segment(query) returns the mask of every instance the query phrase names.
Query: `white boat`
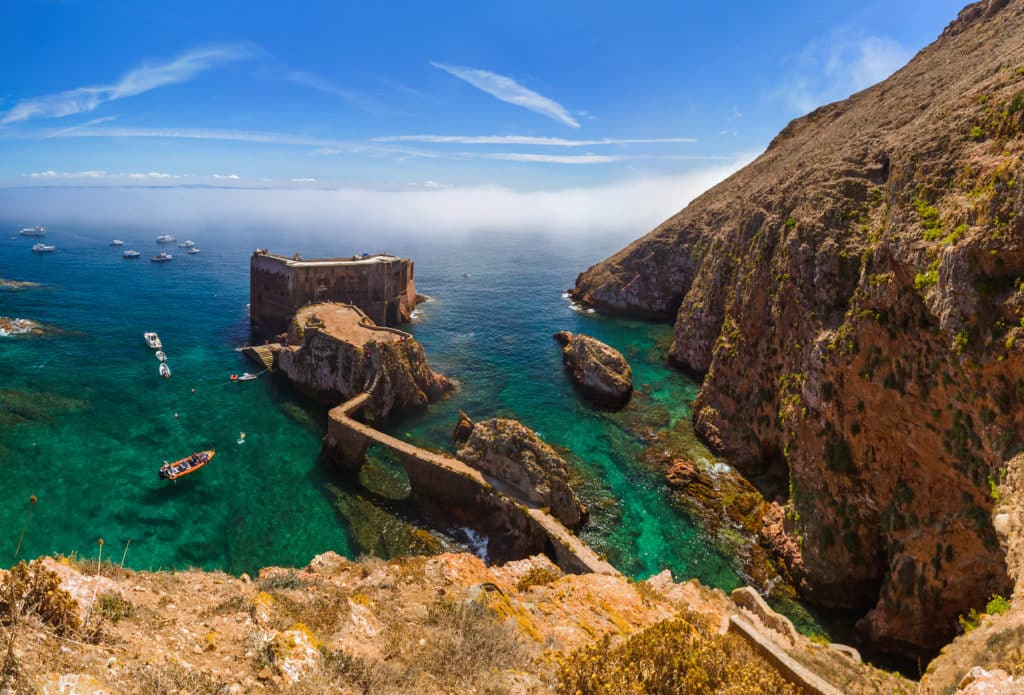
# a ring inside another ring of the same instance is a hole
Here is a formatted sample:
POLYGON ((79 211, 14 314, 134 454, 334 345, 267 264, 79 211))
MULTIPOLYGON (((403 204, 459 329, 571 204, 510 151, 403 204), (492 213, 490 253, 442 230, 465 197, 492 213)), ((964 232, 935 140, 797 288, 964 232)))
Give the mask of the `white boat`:
POLYGON ((200 249, 199 249, 195 247, 190 247, 187 253, 190 255, 195 255, 200 253, 200 249))
POLYGON ((145 332, 143 335, 145 341, 150 348, 158 350, 162 350, 162 344, 160 338, 156 332, 145 332))
POLYGON ((166 354, 161 350, 158 350, 155 354, 156 358, 161 362, 166 362, 167 356, 166 358, 166 354))
POLYGON ((57 248, 53 245, 48 245, 41 243, 36 243, 31 249, 33 253, 45 253, 54 252, 57 248))
POLYGON ((132 249, 128 249, 123 252, 123 258, 128 259, 132 259, 141 257, 141 253, 137 251, 132 249))
POLYGON ((124 241, 117 239, 115 239, 111 241, 110 245, 115 246, 122 246, 124 245, 124 241))
POLYGON ((164 234, 156 237, 156 242, 161 244, 166 243, 172 243, 176 242, 176 237, 170 235, 164 234))
POLYGON ((38 226, 24 228, 20 230, 19 234, 22 236, 31 237, 41 237, 45 235, 45 228, 37 225, 38 226))
POLYGON ((172 255, 167 253, 162 252, 150 258, 151 262, 168 262, 172 260, 172 255))
POLYGON ((159 374, 165 378, 170 378, 171 372, 166 362, 161 362, 159 366, 159 374))
POLYGON ((246 381, 258 379, 257 375, 250 373, 246 372, 238 376, 238 381, 246 381))
POLYGON ((194 246, 195 242, 191 240, 186 240, 186 241, 180 244, 179 243, 179 247, 184 248, 190 248, 194 246))

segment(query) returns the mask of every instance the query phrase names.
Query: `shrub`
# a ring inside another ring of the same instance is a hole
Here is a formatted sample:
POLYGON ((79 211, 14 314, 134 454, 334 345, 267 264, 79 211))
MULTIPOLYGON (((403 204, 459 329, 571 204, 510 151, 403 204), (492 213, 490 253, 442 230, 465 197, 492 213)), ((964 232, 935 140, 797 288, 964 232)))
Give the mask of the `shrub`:
POLYGON ((60 635, 68 635, 73 633, 81 626, 77 613, 77 603, 68 592, 61 588, 60 579, 57 574, 47 569, 38 561, 27 564, 23 561, 11 569, 5 580, 0 586, 0 623, 8 627, 17 622, 20 616, 34 615, 51 627, 60 635))
POLYGON ((97 598, 98 606, 98 611, 100 615, 109 619, 115 624, 123 618, 131 618, 134 614, 134 605, 129 601, 116 594, 110 593, 103 593, 97 598))
POLYGON ((992 615, 1000 615, 1010 610, 1010 601, 999 595, 993 594, 986 606, 985 613, 992 615))
POLYGON ((720 693, 742 693, 746 695, 793 694, 800 692, 752 650, 743 639, 733 634, 717 635, 705 618, 689 613, 682 613, 674 619, 658 623, 613 646, 609 636, 566 657, 560 665, 557 692, 566 695, 628 695, 646 693, 709 695, 720 693))
POLYGON ((936 269, 925 272, 916 274, 914 283, 915 289, 919 291, 927 289, 937 284, 938 280, 938 271, 936 269))
POLYGON ((547 585, 561 578, 562 574, 559 570, 548 567, 533 567, 517 582, 516 589, 520 592, 524 592, 537 585, 547 585))

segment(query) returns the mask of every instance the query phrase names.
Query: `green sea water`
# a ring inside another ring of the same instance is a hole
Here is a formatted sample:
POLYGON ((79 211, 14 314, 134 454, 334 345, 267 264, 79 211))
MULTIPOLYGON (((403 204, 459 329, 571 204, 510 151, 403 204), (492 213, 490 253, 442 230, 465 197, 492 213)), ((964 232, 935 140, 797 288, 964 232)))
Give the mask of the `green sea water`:
POLYGON ((12 558, 31 494, 38 497, 27 526, 22 556, 73 552, 94 557, 97 537, 105 538, 104 554, 118 562, 129 539, 126 565, 138 568, 202 567, 249 573, 265 565, 300 566, 325 549, 353 557, 364 551, 335 501, 337 488, 357 493, 355 485, 318 460, 325 408, 302 401, 266 375, 254 382, 234 383, 227 376, 252 368, 234 348, 248 340, 248 257, 254 247, 332 256, 386 249, 415 259, 417 288, 432 299, 420 306, 410 330, 423 343, 434 368, 458 379, 462 388, 452 399, 386 424, 389 432, 433 449, 447 449, 459 408, 475 419, 502 416, 518 418, 563 452, 579 476, 593 519, 582 535, 624 573, 641 578, 669 568, 679 580, 693 577, 728 590, 741 583, 733 561, 708 544, 693 521, 670 505, 659 476, 640 465, 643 427, 670 427, 688 422, 696 385, 663 363, 672 335, 668 325, 603 317, 576 311, 562 295, 578 272, 629 242, 630 233, 594 238, 566 238, 544 233, 473 234, 429 239, 410 234, 334 235, 286 230, 53 228, 46 240, 59 246, 56 254, 30 254, 31 241, 5 232, 0 243, 0 277, 43 282, 43 288, 0 292, 0 315, 33 319, 48 327, 44 337, 0 337, 0 553, 12 558), (621 350, 632 365, 637 393, 625 411, 612 414, 590 408, 579 398, 562 367, 554 332, 562 329, 591 334, 621 350), (218 452, 205 469, 172 484, 157 479, 160 462, 208 447, 218 452), (173 376, 168 381, 157 376, 158 363, 141 338, 146 329, 160 332, 173 376), (187 257, 181 248, 159 249, 152 239, 165 232, 195 239, 202 253, 187 257), (145 255, 128 262, 108 240, 119 236, 145 255), (153 264, 146 259, 160 249, 176 255, 170 264, 153 264))

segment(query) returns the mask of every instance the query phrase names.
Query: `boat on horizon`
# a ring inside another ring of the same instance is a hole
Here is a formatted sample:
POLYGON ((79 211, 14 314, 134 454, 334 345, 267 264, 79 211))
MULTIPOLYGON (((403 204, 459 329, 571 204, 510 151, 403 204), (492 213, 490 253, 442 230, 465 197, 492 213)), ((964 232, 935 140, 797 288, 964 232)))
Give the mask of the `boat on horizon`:
POLYGON ((30 249, 34 253, 48 253, 53 252, 57 249, 54 245, 48 245, 41 243, 37 243, 30 249))
POLYGON ((33 237, 40 237, 45 236, 45 229, 43 226, 37 225, 38 226, 22 228, 19 232, 20 236, 33 237))
POLYGON ((179 243, 179 247, 184 248, 190 248, 194 246, 195 242, 191 240, 187 240, 180 244, 179 243))
POLYGON ((125 241, 117 239, 115 239, 111 241, 110 245, 113 246, 123 246, 125 241))
POLYGON ((160 362, 159 367, 159 374, 166 379, 169 379, 171 376, 171 371, 169 367, 166 362, 160 362))
POLYGON ((157 333, 155 332, 144 332, 143 336, 147 346, 153 349, 160 350, 162 349, 162 343, 157 333))
POLYGON ((172 261, 173 256, 168 253, 162 252, 150 258, 151 262, 155 262, 159 263, 172 261))
POLYGON ((156 243, 163 244, 168 243, 172 243, 176 242, 176 237, 171 235, 165 234, 156 237, 156 243))
POLYGON ((200 249, 199 249, 195 247, 192 247, 188 249, 187 253, 190 255, 195 255, 200 253, 200 249))
POLYGON ((161 467, 158 474, 160 479, 173 480, 182 477, 198 470, 207 464, 215 455, 215 450, 207 450, 193 453, 189 456, 170 463, 165 462, 161 467))
POLYGON ((141 257, 141 253, 137 251, 132 249, 128 249, 123 252, 123 258, 128 259, 132 259, 141 257))

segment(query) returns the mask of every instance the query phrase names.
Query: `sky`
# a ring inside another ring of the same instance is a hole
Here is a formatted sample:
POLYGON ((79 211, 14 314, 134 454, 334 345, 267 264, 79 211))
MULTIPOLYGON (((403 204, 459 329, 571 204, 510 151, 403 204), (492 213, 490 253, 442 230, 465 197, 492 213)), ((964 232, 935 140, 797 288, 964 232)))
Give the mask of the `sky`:
MULTIPOLYGON (((278 2, 28 0, 5 5, 6 39, 0 43, 0 109, 0 190, 30 187, 193 187, 240 188, 290 192, 280 200, 318 200, 291 190, 318 192, 334 205, 362 190, 361 206, 407 199, 369 194, 449 192, 443 199, 456 206, 460 190, 481 209, 497 195, 512 209, 563 190, 580 206, 644 205, 643 189, 649 189, 658 216, 677 209, 706 187, 756 156, 789 120, 882 80, 938 36, 963 5, 949 0, 733 2, 463 2, 398 3, 278 2)), ((16 198, 0 194, 0 204, 11 206, 16 198)))

